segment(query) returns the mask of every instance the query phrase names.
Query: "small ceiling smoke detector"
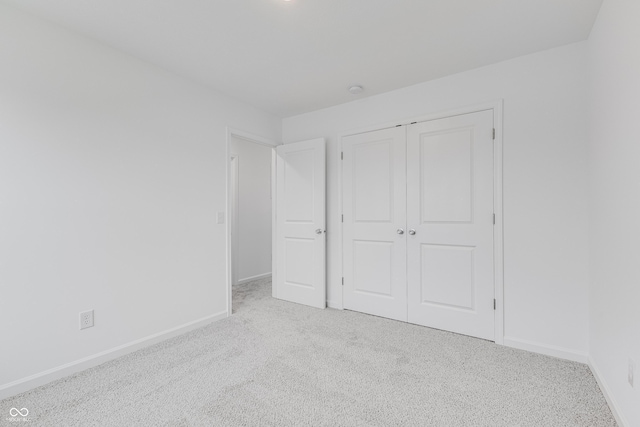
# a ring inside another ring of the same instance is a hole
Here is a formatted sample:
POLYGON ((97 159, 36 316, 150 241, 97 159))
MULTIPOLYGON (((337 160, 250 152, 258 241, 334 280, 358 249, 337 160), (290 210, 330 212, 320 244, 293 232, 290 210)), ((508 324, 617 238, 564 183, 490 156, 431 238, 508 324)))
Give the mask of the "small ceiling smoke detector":
POLYGON ((364 90, 362 86, 358 85, 354 85, 350 87, 349 87, 348 91, 352 94, 354 94, 354 95, 362 93, 363 91, 364 90))

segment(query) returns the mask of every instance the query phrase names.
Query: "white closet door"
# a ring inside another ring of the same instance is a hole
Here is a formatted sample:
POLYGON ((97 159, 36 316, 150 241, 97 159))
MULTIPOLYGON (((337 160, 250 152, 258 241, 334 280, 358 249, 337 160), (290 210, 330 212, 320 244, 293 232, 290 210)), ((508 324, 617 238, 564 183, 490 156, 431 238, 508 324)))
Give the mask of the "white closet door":
POLYGON ((404 232, 406 220, 406 127, 397 127, 343 138, 343 218, 344 277, 343 296, 345 308, 371 314, 399 320, 407 321, 406 278, 406 236, 404 232))
POLYGON ((324 138, 308 141, 277 146, 276 173, 276 268, 274 280, 276 287, 275 294, 276 298, 320 308, 326 308, 326 290, 325 275, 326 256, 325 199, 326 159, 324 138))
POLYGON ((494 338, 493 205, 493 111, 473 113, 410 125, 407 131, 407 224, 409 231, 407 236, 408 254, 408 322, 491 340, 494 338))

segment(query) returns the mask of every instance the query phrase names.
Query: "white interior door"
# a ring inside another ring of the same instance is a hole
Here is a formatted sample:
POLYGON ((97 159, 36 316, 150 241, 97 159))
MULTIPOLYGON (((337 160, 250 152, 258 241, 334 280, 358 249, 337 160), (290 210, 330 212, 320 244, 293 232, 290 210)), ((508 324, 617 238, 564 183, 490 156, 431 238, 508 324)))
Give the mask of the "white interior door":
POLYGON ((404 231, 406 222, 406 127, 397 127, 343 138, 343 272, 344 276, 343 297, 344 308, 403 321, 407 321, 406 266, 406 235, 404 231))
POLYGON ((484 111, 409 125, 407 132, 407 224, 409 231, 407 236, 408 254, 408 318, 409 322, 490 340, 494 340, 493 183, 493 111, 484 111))
POLYGON ((274 272, 275 296, 280 299, 320 308, 326 308, 326 297, 325 268, 326 262, 325 179, 325 142, 323 138, 291 144, 281 145, 276 148, 276 268, 274 272))

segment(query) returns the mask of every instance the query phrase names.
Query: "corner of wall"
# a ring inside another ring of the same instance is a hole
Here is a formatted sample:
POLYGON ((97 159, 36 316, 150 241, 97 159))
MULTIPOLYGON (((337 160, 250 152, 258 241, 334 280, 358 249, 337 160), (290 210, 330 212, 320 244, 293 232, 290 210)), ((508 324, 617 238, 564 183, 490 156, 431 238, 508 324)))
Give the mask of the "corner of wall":
POLYGON ((591 356, 588 356, 588 365, 596 380, 600 389, 603 394, 612 413, 617 422, 620 427, 626 427, 630 425, 623 416, 620 410, 619 411, 619 406, 615 398, 607 384, 603 376, 591 356))

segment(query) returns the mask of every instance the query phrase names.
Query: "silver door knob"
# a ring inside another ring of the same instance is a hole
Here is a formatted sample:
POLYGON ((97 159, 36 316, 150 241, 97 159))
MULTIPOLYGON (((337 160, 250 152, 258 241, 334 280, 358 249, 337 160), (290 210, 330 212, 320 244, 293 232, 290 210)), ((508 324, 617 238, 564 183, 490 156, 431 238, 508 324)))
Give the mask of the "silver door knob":
POLYGON ((322 234, 323 232, 323 230, 321 229, 316 229, 315 232, 317 234, 322 234))
POLYGON ((413 229, 410 229, 409 232, 410 235, 415 235, 416 233, 417 232, 413 229))
POLYGON ((401 235, 404 234, 404 229, 400 228, 398 229, 397 230, 397 234, 401 235))

